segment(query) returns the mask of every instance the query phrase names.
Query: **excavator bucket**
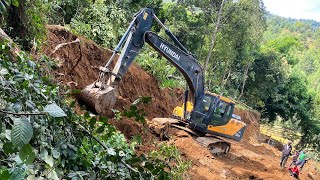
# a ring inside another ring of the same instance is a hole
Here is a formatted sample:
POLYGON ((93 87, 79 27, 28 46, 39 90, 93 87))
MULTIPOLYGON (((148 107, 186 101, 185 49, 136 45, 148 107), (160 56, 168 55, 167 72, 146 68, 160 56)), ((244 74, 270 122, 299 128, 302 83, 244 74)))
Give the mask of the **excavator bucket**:
POLYGON ((170 138, 169 131, 169 130, 171 123, 177 123, 178 121, 174 119, 168 118, 155 118, 151 121, 147 122, 149 130, 150 130, 154 133, 160 136, 160 140, 168 139, 170 138))
POLYGON ((117 96, 117 92, 116 89, 111 86, 107 86, 102 89, 99 87, 94 83, 92 83, 84 88, 81 92, 78 97, 79 103, 85 105, 88 110, 99 114, 103 114, 108 110, 112 108, 115 104, 117 96))

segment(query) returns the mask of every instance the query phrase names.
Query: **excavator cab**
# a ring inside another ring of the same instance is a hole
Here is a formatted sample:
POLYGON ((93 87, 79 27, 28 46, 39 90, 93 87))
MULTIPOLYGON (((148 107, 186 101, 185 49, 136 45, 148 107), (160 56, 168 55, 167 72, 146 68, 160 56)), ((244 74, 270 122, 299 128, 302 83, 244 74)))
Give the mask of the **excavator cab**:
POLYGON ((197 129, 206 129, 209 124, 212 125, 218 126, 219 125, 224 125, 228 122, 232 115, 234 107, 234 103, 227 102, 220 99, 220 96, 217 95, 213 93, 206 92, 202 98, 197 103, 193 109, 189 120, 193 126, 197 129))
POLYGON ((233 118, 233 114, 235 103, 229 99, 225 97, 212 93, 206 92, 204 96, 201 101, 197 103, 191 114, 189 121, 190 122, 189 126, 197 131, 216 135, 220 136, 225 137, 239 141, 242 139, 246 127, 245 123, 237 119, 233 118))
MULTIPOLYGON (((202 117, 208 116, 204 119, 209 119, 210 123, 214 125, 221 125, 226 124, 231 117, 234 109, 234 102, 222 96, 218 96, 217 94, 206 92, 206 95, 195 109, 197 111, 201 114, 205 116, 202 117)), ((186 113, 187 115, 184 119, 184 105, 175 107, 173 111, 173 117, 181 120, 185 119, 189 120, 190 118, 190 114, 194 107, 193 103, 189 101, 187 101, 186 113)))
POLYGON ((187 115, 185 120, 184 117, 184 105, 174 108, 173 113, 173 117, 177 119, 184 120, 189 122, 189 126, 198 132, 213 134, 232 139, 240 141, 244 133, 246 126, 246 124, 240 120, 241 118, 233 113, 234 111, 235 103, 228 98, 215 94, 216 93, 205 92, 203 97, 194 107, 192 102, 187 101, 186 113, 187 115))

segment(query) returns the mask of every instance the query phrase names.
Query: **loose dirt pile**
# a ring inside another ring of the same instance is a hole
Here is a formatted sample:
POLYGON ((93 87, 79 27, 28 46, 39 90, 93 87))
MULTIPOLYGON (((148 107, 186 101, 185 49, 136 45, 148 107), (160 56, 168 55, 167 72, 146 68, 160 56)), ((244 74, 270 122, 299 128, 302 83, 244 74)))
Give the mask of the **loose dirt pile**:
MULTIPOLYGON (((229 154, 221 157, 214 157, 204 148, 194 141, 192 137, 179 135, 179 131, 169 142, 175 145, 181 150, 182 154, 187 160, 192 161, 192 166, 185 175, 185 179, 292 179, 286 169, 280 169, 278 163, 281 153, 274 148, 264 144, 259 144, 259 114, 243 110, 238 109, 235 113, 241 116, 243 121, 248 125, 242 142, 238 142, 232 141, 232 146, 229 154)), ((93 42, 82 37, 79 37, 71 33, 60 26, 48 26, 48 39, 46 47, 43 49, 44 53, 58 61, 58 67, 54 72, 56 79, 63 85, 69 86, 73 89, 81 89, 95 81, 98 76, 99 70, 99 66, 103 66, 107 61, 113 52, 100 47, 93 42), (77 38, 81 41, 59 47, 59 44, 75 41, 77 38)), ((179 104, 179 98, 182 94, 181 90, 166 89, 162 90, 158 86, 157 80, 136 64, 131 66, 119 85, 118 89, 119 95, 115 108, 122 111, 128 108, 134 100, 142 96, 148 96, 152 97, 152 103, 142 106, 149 119, 156 117, 169 117, 174 107, 179 104)), ((159 141, 157 137, 149 132, 140 124, 131 119, 125 118, 119 121, 113 120, 112 123, 129 139, 135 135, 140 134, 145 144, 137 149, 137 153, 144 153, 152 150, 159 141)), ((301 179, 310 179, 309 176, 320 177, 315 170, 313 162, 309 162, 306 166, 302 175, 301 179)))
POLYGON ((260 132, 260 128, 258 120, 260 119, 260 114, 256 112, 252 111, 235 108, 235 112, 234 113, 240 116, 242 121, 246 123, 247 125, 247 127, 243 137, 243 141, 245 141, 253 143, 258 143, 259 141, 260 132))
MULTIPOLYGON (((247 142, 232 142, 231 150, 228 155, 216 156, 212 155, 191 137, 181 137, 171 140, 171 143, 180 149, 184 157, 192 162, 192 166, 185 175, 185 179, 208 180, 233 179, 257 179, 290 180, 295 179, 289 175, 287 168, 281 169, 279 166, 280 154, 281 153, 274 148, 266 144, 256 144, 254 145, 247 142)), ((308 162, 305 166, 299 178, 303 180, 312 179, 319 179, 320 175, 316 169, 316 163, 312 162, 308 162)), ((287 164, 288 166, 292 160, 290 157, 287 164)))

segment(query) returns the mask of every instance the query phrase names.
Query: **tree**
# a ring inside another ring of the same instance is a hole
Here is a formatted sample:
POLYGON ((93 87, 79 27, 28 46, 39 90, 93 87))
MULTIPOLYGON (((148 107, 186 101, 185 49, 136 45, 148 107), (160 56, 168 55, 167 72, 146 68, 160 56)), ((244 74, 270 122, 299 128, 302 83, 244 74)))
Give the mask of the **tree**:
POLYGON ((204 75, 205 77, 205 73, 207 69, 207 66, 209 62, 209 60, 211 57, 215 43, 216 37, 216 35, 218 31, 220 24, 221 17, 224 1, 225 0, 222 0, 219 10, 217 20, 214 31, 213 31, 211 44, 210 45, 209 51, 204 64, 204 75))

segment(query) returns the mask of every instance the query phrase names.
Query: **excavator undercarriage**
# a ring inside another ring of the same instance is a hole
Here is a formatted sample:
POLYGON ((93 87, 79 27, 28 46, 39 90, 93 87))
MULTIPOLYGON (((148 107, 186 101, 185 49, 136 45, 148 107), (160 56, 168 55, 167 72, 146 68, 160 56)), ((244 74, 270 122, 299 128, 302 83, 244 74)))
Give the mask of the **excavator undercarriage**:
POLYGON ((211 153, 215 155, 219 155, 228 153, 231 147, 231 143, 228 142, 218 137, 211 134, 207 136, 206 135, 202 136, 200 136, 204 134, 189 127, 187 122, 181 120, 170 118, 155 118, 148 122, 148 128, 154 133, 158 135, 159 135, 161 141, 162 140, 170 139, 172 135, 171 134, 171 128, 175 128, 183 130, 188 133, 201 145, 207 148, 210 152, 211 153))

